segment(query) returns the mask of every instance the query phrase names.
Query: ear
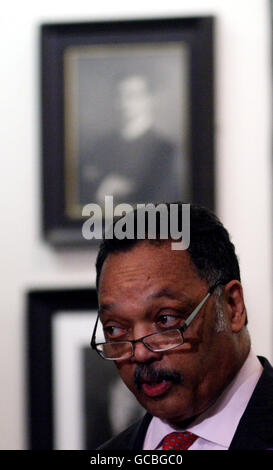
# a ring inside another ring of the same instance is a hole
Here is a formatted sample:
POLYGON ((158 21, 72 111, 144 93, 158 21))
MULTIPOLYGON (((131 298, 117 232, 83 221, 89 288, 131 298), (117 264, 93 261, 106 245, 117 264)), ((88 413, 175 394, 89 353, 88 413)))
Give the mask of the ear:
POLYGON ((234 333, 238 333, 244 327, 246 319, 246 310, 244 302, 243 291, 242 286, 240 282, 236 280, 231 280, 225 287, 224 295, 227 312, 229 316, 231 329, 234 333))

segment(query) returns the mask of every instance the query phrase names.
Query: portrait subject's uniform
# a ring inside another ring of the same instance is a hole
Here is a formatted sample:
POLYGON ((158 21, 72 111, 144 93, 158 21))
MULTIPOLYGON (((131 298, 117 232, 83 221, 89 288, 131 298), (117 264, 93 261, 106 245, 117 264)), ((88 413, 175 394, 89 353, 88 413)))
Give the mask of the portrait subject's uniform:
MULTIPOLYGON (((87 142, 81 152, 80 175, 80 202, 84 204, 92 202, 99 203, 104 201, 98 199, 98 189, 108 175, 117 175, 128 182, 128 188, 120 196, 114 197, 114 202, 136 203, 154 202, 168 200, 177 200, 181 195, 181 191, 186 190, 187 180, 181 157, 174 144, 150 129, 137 138, 127 141, 115 132, 98 140, 92 144, 87 142), (180 176, 184 170, 182 182, 180 176), (185 185, 183 189, 183 180, 185 185)), ((105 195, 114 195, 114 191, 105 195)))
MULTIPOLYGON (((199 436, 188 450, 260 450, 273 449, 273 368, 267 360, 261 356, 258 360, 252 351, 235 377, 214 404, 185 429, 199 436)), ((100 446, 99 449, 112 450, 124 449, 135 450, 155 450, 161 448, 162 439, 169 433, 177 430, 147 412, 143 419, 112 439, 100 446)))

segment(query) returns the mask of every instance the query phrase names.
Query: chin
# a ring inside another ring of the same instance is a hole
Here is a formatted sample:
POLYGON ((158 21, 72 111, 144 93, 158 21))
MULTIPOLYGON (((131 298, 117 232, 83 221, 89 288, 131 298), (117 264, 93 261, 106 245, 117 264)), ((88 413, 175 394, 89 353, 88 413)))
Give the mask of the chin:
POLYGON ((151 415, 155 416, 164 421, 175 423, 176 422, 180 422, 185 420, 191 418, 192 414, 188 410, 192 408, 186 403, 181 403, 181 399, 176 398, 168 396, 164 397, 152 398, 147 398, 142 396, 141 398, 138 397, 139 402, 151 415), (179 409, 177 406, 180 401, 179 409))
POLYGON ((188 419, 190 419, 190 416, 186 413, 181 410, 177 410, 177 406, 175 409, 170 409, 166 407, 167 408, 162 409, 162 407, 155 409, 151 407, 149 408, 151 409, 147 409, 148 412, 154 416, 155 416, 162 420, 172 424, 179 423, 188 419))

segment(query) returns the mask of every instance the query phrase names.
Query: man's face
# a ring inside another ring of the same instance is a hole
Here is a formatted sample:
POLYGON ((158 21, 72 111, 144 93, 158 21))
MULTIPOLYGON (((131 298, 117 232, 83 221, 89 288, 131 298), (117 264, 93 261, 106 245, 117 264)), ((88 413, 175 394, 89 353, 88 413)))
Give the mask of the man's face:
POLYGON ((146 83, 144 78, 140 76, 134 75, 126 78, 119 83, 117 90, 117 106, 120 112, 120 116, 122 121, 126 124, 129 122, 148 117, 150 117, 151 113, 151 107, 152 99, 150 94, 146 83))
MULTIPOLYGON (((169 242, 156 245, 146 241, 138 244, 128 251, 110 254, 105 261, 102 269, 99 288, 99 304, 102 322, 106 332, 106 340, 133 340, 150 334, 181 325, 208 292, 208 284, 199 277, 187 251, 173 251, 169 242)), ((184 334, 185 344, 172 350, 161 352, 151 352, 141 343, 136 343, 134 357, 116 362, 121 378, 143 406, 153 415, 174 423, 196 416, 213 403, 234 374, 234 370, 236 359, 233 335, 230 328, 227 312, 227 328, 220 333, 215 333, 216 315, 215 300, 212 295, 207 301, 184 334)))

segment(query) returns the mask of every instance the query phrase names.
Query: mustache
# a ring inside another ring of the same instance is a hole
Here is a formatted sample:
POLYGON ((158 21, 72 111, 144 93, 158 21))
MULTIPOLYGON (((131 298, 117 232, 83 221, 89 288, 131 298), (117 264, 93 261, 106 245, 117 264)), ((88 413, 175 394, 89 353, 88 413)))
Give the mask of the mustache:
POLYGON ((155 369, 150 365, 144 364, 140 364, 135 368, 134 379, 134 383, 138 390, 140 390, 143 382, 149 382, 158 383, 164 380, 173 382, 175 384, 180 384, 184 381, 184 376, 180 373, 174 370, 166 369, 163 368, 159 369, 155 369))

